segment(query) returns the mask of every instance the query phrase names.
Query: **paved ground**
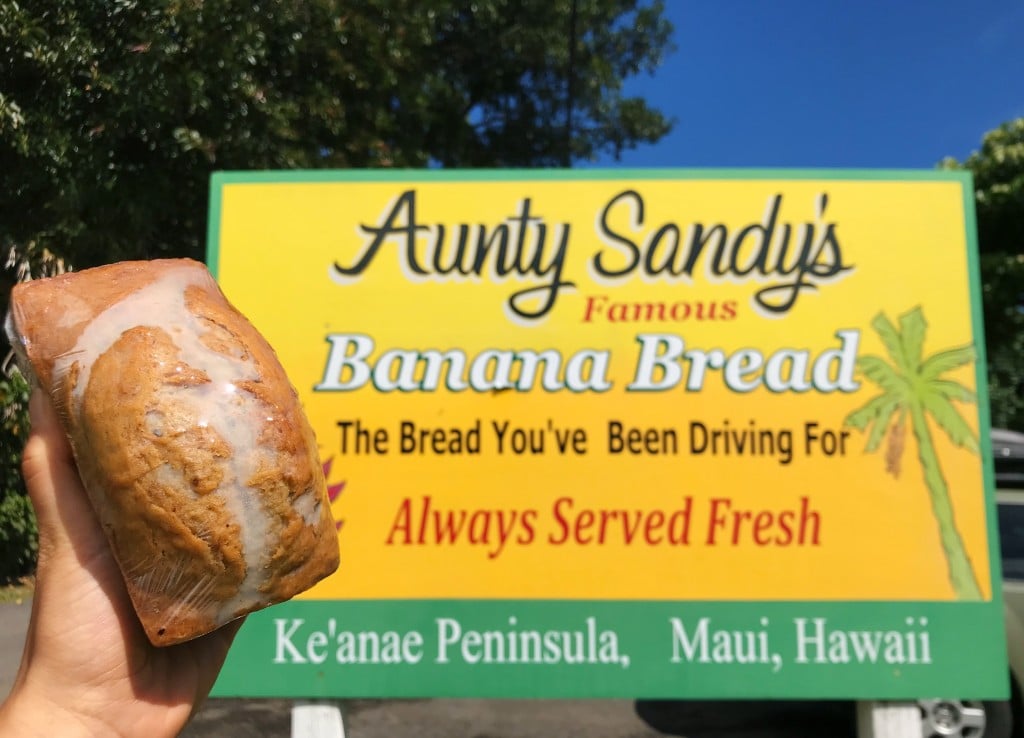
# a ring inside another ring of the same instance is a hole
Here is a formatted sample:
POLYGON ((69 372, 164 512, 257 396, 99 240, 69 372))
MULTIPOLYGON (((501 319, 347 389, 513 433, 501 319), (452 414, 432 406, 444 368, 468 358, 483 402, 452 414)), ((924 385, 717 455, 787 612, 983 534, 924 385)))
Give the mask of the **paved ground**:
MULTIPOLYGON (((343 712, 347 738, 550 738, 656 738, 667 735, 693 738, 845 738, 854 736, 853 705, 848 703, 655 702, 636 705, 630 700, 349 700, 336 702, 343 712)), ((290 736, 292 700, 210 699, 181 738, 262 738, 290 736)), ((30 601, 22 604, 0 604, 0 700, 8 694, 17 671, 30 612, 30 601)))
MULTIPOLYGON (((398 738, 405 736, 420 738, 530 738, 557 736, 568 738, 661 738, 663 734, 648 727, 634 714, 632 701, 510 701, 488 700, 356 700, 337 703, 342 710, 347 738, 398 738)), ((289 735, 291 702, 285 701, 214 700, 200 713, 181 738, 212 738, 229 735, 233 738, 258 738, 289 735)))
POLYGON ((19 604, 12 604, 4 603, 0 604, 0 699, 5 698, 12 686, 19 665, 31 608, 31 601, 27 600, 19 604))
MULTIPOLYGON (((661 738, 668 735, 701 738, 854 738, 854 709, 852 703, 762 702, 668 702, 641 704, 639 709, 659 730, 639 719, 635 703, 627 700, 522 700, 358 700, 338 702, 343 714, 347 738, 551 738, 661 738)), ((181 738, 258 738, 290 735, 290 701, 213 700, 198 716, 181 738)))

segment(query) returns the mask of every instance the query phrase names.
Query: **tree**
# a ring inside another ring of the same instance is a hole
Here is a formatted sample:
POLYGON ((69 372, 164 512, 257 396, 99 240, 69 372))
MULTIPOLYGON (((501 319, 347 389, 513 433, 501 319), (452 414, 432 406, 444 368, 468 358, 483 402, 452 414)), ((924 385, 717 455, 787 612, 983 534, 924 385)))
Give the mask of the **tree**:
POLYGON ((29 386, 20 373, 16 371, 9 376, 0 377, 0 586, 17 582, 34 571, 38 544, 38 532, 35 516, 20 471, 21 453, 28 434, 29 424, 26 410, 29 393, 29 386))
POLYGON ((858 367, 865 376, 883 391, 847 417, 846 423, 859 430, 868 430, 867 452, 877 451, 887 434, 886 470, 898 477, 908 419, 915 440, 923 473, 947 562, 949 581, 958 600, 980 600, 981 595, 976 576, 958 530, 946 480, 942 473, 928 421, 929 417, 957 446, 978 454, 978 440, 953 403, 976 403, 974 392, 945 376, 949 372, 972 363, 975 355, 972 346, 953 348, 924 358, 923 353, 927 324, 920 308, 915 308, 899 318, 899 329, 882 313, 871 322, 888 353, 890 361, 871 355, 858 357, 858 367))
MULTIPOLYGON (((16 581, 34 571, 38 544, 36 520, 20 470, 20 460, 29 429, 28 407, 30 384, 15 366, 0 376, 0 586, 16 581)), ((45 249, 30 248, 21 254, 9 253, 3 276, 14 281, 26 281, 33 278, 54 276, 67 270, 64 262, 45 249)))
POLYGON ((1024 160, 1024 117, 1005 123, 984 135, 980 149, 974 152, 961 164, 954 159, 948 158, 941 163, 944 168, 969 170, 974 177, 980 251, 986 254, 1024 254, 1024 160))
POLYGON ((981 148, 961 163, 949 157, 940 164, 944 168, 971 171, 975 183, 975 200, 981 257, 982 296, 992 421, 997 426, 1024 430, 1024 117, 1003 124, 983 137, 981 148))
MULTIPOLYGON (((670 122, 640 99, 623 96, 624 80, 654 70, 669 47, 670 29, 660 0, 363 0, 55 0, 38 2, 0 2, 0 255, 10 254, 8 272, 0 277, 0 300, 6 304, 16 265, 36 275, 38 262, 65 265, 55 255, 80 268, 125 259, 183 256, 203 258, 210 173, 215 170, 308 168, 552 166, 656 141, 668 131, 670 122)), ((0 553, 16 565, 0 577, 20 576, 31 564, 35 528, 16 466, 24 440, 26 385, 16 373, 1 382, 0 470, 6 473, 0 496, 0 553)))
POLYGON ((0 248, 47 247, 79 268, 120 259, 203 255, 209 174, 216 169, 466 166, 551 166, 656 141, 669 130, 670 122, 640 99, 623 96, 623 81, 655 68, 669 48, 670 29, 660 0, 476 0, 472 4, 447 0, 162 0, 54 0, 44 3, 0 3, 0 248))

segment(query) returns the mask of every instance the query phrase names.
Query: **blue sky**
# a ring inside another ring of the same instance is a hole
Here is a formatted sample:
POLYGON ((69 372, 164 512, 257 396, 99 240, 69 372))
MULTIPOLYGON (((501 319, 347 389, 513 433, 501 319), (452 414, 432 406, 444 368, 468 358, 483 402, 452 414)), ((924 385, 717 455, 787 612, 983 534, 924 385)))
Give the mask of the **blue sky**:
POLYGON ((642 95, 677 121, 672 133, 658 144, 623 153, 622 161, 601 160, 601 166, 740 167, 816 167, 931 168, 946 155, 962 160, 980 145, 983 134, 1008 119, 1024 116, 1024 0, 818 0, 666 0, 667 13, 675 26, 675 50, 653 76, 631 79, 626 93, 642 95))

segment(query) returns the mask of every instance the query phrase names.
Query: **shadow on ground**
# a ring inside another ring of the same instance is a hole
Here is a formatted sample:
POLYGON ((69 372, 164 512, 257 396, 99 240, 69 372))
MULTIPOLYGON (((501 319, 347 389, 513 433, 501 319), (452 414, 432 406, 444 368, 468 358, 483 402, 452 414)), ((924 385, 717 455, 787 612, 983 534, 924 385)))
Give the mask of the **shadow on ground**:
MULTIPOLYGON (((854 703, 797 701, 756 702, 746 701, 707 701, 551 700, 435 700, 337 700, 324 702, 339 705, 344 716, 347 738, 551 738, 657 738, 661 736, 682 736, 692 738, 852 738, 856 735, 854 703)), ((182 734, 182 738, 261 738, 290 735, 292 700, 215 699, 209 701, 182 734)))
POLYGON ((636 712, 644 722, 662 734, 690 738, 822 738, 853 738, 856 734, 856 704, 851 702, 805 701, 649 700, 636 702, 636 712))

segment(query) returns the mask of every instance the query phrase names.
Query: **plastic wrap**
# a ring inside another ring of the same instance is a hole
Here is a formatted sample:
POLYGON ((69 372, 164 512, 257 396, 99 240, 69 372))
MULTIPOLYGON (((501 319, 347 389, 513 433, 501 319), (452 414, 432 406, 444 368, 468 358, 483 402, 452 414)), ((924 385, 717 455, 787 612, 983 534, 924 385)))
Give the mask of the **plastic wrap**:
POLYGON ((281 365, 265 340, 227 301, 204 265, 187 259, 115 264, 15 286, 5 327, 24 370, 51 396, 72 446, 85 487, 123 573, 131 599, 150 640, 159 646, 195 638, 247 613, 294 596, 337 569, 338 547, 314 435, 281 365))

